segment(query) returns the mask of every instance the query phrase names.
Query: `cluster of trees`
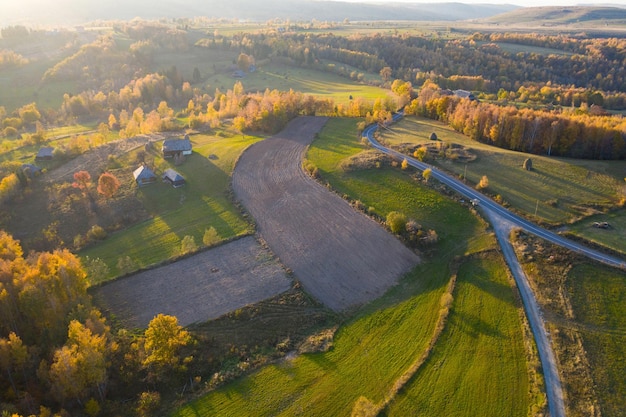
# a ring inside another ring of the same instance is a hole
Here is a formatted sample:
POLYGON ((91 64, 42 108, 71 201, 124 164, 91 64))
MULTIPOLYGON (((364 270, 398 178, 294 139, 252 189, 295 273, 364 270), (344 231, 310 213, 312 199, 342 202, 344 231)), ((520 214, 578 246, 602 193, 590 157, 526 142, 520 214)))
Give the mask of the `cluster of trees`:
MULTIPOLYGON (((523 87, 543 86, 549 84, 564 92, 559 97, 547 97, 541 102, 568 105, 585 101, 590 105, 589 99, 600 91, 605 99, 604 104, 607 108, 618 109, 626 108, 626 66, 626 41, 613 38, 589 38, 560 35, 550 36, 531 34, 476 34, 465 39, 448 40, 405 35, 356 35, 348 37, 330 34, 282 34, 263 33, 236 35, 230 38, 216 37, 199 41, 198 45, 236 51, 244 51, 260 60, 275 57, 286 57, 294 64, 328 70, 328 64, 323 64, 321 60, 328 60, 344 64, 371 73, 379 73, 385 66, 391 70, 391 76, 421 85, 427 78, 444 88, 482 91, 493 94, 500 90, 515 91, 523 87), (498 43, 514 43, 522 46, 541 47, 561 53, 518 52, 514 53, 499 47, 498 43)), ((344 69, 345 76, 353 73, 344 69)), ((331 69, 337 71, 337 65, 331 69)))
POLYGON ((7 68, 16 67, 22 66, 28 64, 29 60, 21 55, 11 50, 0 50, 0 70, 7 68))
POLYGON ((385 221, 386 226, 395 234, 398 235, 406 241, 411 246, 424 249, 430 247, 438 241, 438 236, 435 230, 431 229, 426 230, 418 223, 412 219, 407 219, 406 215, 397 211, 392 211, 387 214, 385 221))
POLYGON ((72 410, 92 416, 98 415, 101 410, 120 406, 109 401, 107 397, 123 392, 126 398, 136 395, 138 408, 145 407, 146 396, 159 397, 158 389, 162 389, 185 372, 190 359, 185 359, 183 348, 192 342, 191 335, 179 326, 175 317, 160 315, 153 319, 143 334, 136 336, 123 332, 114 335, 99 311, 93 307, 87 291, 87 278, 79 260, 67 250, 24 255, 20 244, 4 231, 0 231, 0 346, 0 400, 3 412, 13 415, 68 415, 72 410))
POLYGON ((407 112, 421 115, 446 122, 456 130, 467 135, 472 139, 504 148, 538 154, 543 154, 593 159, 624 159, 626 155, 626 120, 619 116, 609 117, 597 117, 581 111, 520 109, 514 106, 505 106, 462 99, 446 94, 436 85, 428 82, 421 89, 420 96, 407 107, 407 112))

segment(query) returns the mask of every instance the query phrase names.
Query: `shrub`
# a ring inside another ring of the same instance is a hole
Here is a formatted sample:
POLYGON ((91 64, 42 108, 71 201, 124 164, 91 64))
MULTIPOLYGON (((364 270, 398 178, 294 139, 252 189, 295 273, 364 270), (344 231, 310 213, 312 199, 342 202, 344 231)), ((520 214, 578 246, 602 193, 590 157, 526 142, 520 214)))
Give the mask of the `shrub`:
POLYGON ((215 228, 212 226, 210 228, 206 229, 203 238, 203 244, 206 246, 211 246, 219 242, 220 241, 220 237, 218 233, 215 228))
POLYGON ((194 237, 189 235, 187 235, 182 239, 181 244, 181 254, 185 254, 190 253, 197 251, 198 248, 196 243, 194 237))
POLYGON ((138 269, 138 265, 127 255, 128 256, 123 256, 119 258, 118 257, 117 267, 119 270, 121 274, 126 274, 138 269))
POLYGON ((103 240, 107 237, 107 233, 102 227, 98 225, 95 225, 91 227, 91 229, 87 232, 86 236, 88 240, 103 240))
POLYGON ((98 258, 94 258, 86 257, 84 261, 85 270, 87 274, 87 278, 92 285, 103 281, 109 276, 110 270, 106 263, 102 259, 98 258))
POLYGON ((396 211, 391 211, 393 212, 388 213, 386 220, 386 224, 389 228, 394 234, 398 234, 405 230, 406 230, 406 225, 407 221, 405 215, 401 213, 396 211))
POLYGON ((432 174, 432 170, 429 168, 428 168, 423 171, 422 176, 427 183, 432 174))
POLYGON ((489 181, 487 176, 485 175, 483 175, 481 179, 476 188, 479 189, 486 189, 489 185, 489 181))

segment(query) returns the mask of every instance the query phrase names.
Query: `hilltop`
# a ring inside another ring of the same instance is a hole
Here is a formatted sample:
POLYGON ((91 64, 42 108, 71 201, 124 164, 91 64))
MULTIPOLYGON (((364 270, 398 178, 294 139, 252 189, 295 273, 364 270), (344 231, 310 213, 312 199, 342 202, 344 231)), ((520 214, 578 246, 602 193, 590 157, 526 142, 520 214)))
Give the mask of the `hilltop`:
POLYGON ((398 20, 421 21, 450 21, 485 18, 514 10, 518 6, 487 4, 466 4, 454 2, 433 4, 419 3, 396 3, 384 4, 305 0, 296 1, 284 0, 269 0, 261 2, 250 0, 234 0, 227 2, 192 0, 187 1, 171 0, 156 2, 149 0, 138 0, 122 4, 118 1, 93 3, 87 0, 65 0, 62 8, 49 2, 46 6, 28 7, 35 0, 27 0, 19 4, 0 4, 0 27, 17 24, 32 25, 74 25, 96 20, 129 20, 137 17, 145 19, 176 18, 202 16, 219 19, 237 19, 245 21, 264 21, 276 19, 296 21, 342 21, 346 19, 353 21, 385 21, 398 20))
POLYGON ((615 7, 587 6, 552 6, 550 7, 542 7, 520 8, 484 19, 485 23, 508 24, 527 24, 548 26, 559 25, 569 25, 582 24, 604 26, 608 25, 613 26, 622 25, 626 24, 626 8, 615 7))

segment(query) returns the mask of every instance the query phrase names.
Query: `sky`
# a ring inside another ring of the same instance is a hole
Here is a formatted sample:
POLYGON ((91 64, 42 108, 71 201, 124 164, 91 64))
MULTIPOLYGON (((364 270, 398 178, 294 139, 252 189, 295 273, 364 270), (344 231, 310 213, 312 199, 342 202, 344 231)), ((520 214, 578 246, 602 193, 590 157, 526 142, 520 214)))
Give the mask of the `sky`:
POLYGON ((448 3, 455 2, 471 4, 512 4, 524 7, 562 6, 587 5, 618 5, 626 8, 626 0, 584 0, 580 1, 564 0, 341 0, 339 1, 354 2, 363 2, 384 4, 385 3, 448 3))

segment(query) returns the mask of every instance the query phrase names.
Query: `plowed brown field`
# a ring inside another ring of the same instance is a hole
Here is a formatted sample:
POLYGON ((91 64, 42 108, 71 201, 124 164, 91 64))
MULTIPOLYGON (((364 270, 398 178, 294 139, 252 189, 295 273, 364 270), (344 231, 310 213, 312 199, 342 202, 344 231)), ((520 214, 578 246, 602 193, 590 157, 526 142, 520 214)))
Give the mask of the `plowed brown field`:
POLYGON ((333 310, 338 311, 375 299, 396 283, 398 278, 418 263, 419 258, 377 223, 354 209, 345 201, 307 176, 301 168, 302 157, 307 147, 326 122, 325 118, 301 117, 292 121, 285 130, 273 137, 253 145, 244 152, 237 164, 233 176, 233 186, 236 196, 256 220, 258 232, 287 268, 291 269, 306 291, 333 310))
POLYGON ((93 294, 98 306, 115 315, 128 328, 145 328, 155 315, 160 313, 174 315, 183 326, 216 318, 237 309, 272 297, 290 289, 292 282, 281 265, 269 251, 261 246, 253 237, 245 237, 168 265, 136 274, 110 283, 95 289, 93 294))

